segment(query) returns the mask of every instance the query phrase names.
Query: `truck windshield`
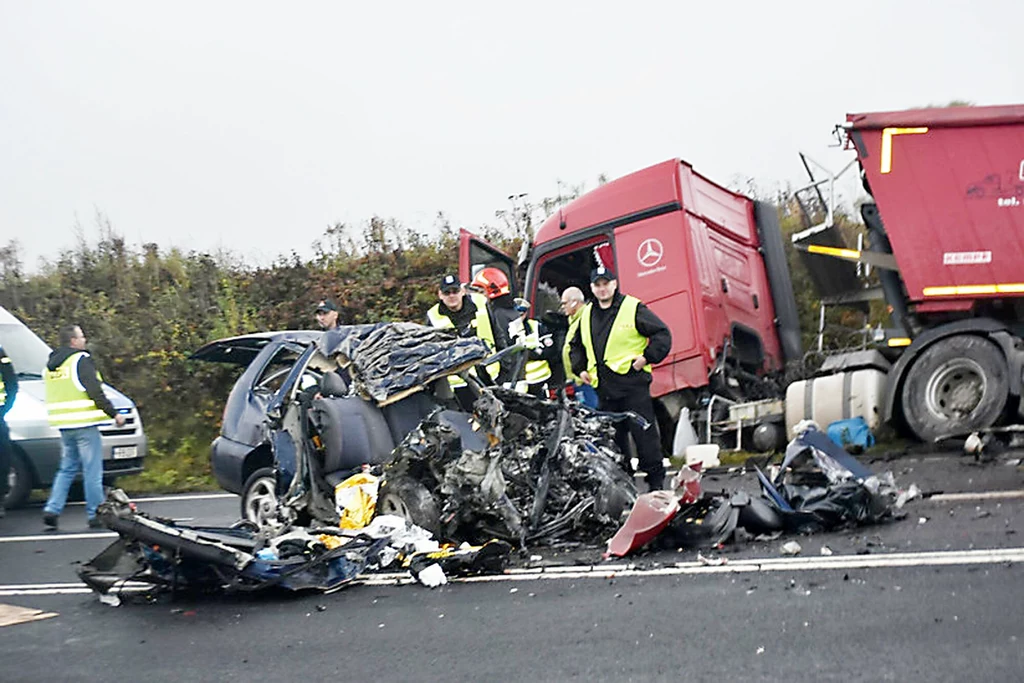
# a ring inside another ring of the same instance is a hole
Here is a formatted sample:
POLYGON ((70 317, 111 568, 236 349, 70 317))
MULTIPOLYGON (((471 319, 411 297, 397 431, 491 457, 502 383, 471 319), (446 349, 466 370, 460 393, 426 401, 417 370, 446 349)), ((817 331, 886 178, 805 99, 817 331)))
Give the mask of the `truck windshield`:
POLYGON ((42 378, 42 373, 51 352, 50 347, 24 325, 17 321, 11 322, 0 322, 0 344, 10 358, 19 377, 28 378, 42 378))

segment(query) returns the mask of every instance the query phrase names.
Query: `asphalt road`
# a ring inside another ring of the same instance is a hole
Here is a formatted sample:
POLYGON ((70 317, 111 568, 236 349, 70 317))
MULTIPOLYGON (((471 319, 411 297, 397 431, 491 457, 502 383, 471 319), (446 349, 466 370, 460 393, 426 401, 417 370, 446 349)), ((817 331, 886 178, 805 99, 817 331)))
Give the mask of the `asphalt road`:
MULTIPOLYGON (((73 571, 114 539, 113 532, 88 532, 81 505, 67 509, 59 533, 43 533, 39 508, 12 511, 0 524, 0 604, 57 614, 52 617, 0 627, 3 681, 104 680, 321 680, 331 677, 391 680, 846 680, 1020 680, 1024 665, 1024 477, 1011 452, 984 466, 950 455, 874 463, 875 470, 891 467, 902 485, 912 481, 934 496, 910 503, 904 521, 800 538, 801 555, 784 559, 778 550, 786 538, 763 543, 747 539, 713 556, 729 560, 724 566, 703 566, 693 551, 648 553, 625 561, 600 562, 598 550, 560 552, 532 550, 543 557, 504 576, 458 581, 437 589, 372 581, 335 593, 126 601, 120 608, 105 606, 81 587, 73 571)), ((237 515, 237 497, 141 499, 140 507, 155 514, 214 525, 231 523, 237 515)), ((722 474, 704 482, 710 488, 751 488, 750 476, 722 474)))

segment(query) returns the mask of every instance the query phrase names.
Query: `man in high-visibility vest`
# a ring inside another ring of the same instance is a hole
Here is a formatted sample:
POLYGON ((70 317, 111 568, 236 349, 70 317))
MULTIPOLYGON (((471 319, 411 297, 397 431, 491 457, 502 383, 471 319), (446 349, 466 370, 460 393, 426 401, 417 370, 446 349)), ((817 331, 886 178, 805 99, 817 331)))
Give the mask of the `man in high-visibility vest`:
POLYGON ((526 302, 519 300, 525 307, 520 309, 523 325, 520 342, 528 349, 523 369, 521 382, 525 387, 516 382, 516 389, 540 398, 545 398, 547 385, 552 376, 552 370, 548 361, 556 359, 558 350, 553 347, 550 334, 543 334, 540 325, 536 320, 526 317, 526 302))
POLYGON ((9 437, 9 432, 6 422, 6 415, 13 405, 18 389, 18 379, 14 366, 1 345, 0 348, 0 518, 5 516, 5 500, 8 493, 9 479, 9 472, 12 462, 12 448, 9 437))
POLYGON ((577 333, 580 318, 584 310, 585 298, 582 290, 575 286, 570 286, 563 291, 560 298, 560 310, 567 320, 567 330, 561 345, 561 357, 566 381, 576 385, 576 394, 580 401, 591 408, 598 408, 598 400, 596 391, 589 384, 583 384, 579 377, 573 373, 570 357, 570 341, 577 333))
POLYGON ((636 298, 617 292, 617 281, 613 272, 601 266, 591 272, 591 289, 596 301, 585 306, 581 315, 577 332, 569 342, 573 371, 583 382, 597 389, 602 411, 634 411, 652 424, 647 430, 642 429, 633 421, 616 426, 616 441, 623 453, 628 453, 627 429, 632 434, 637 450, 640 471, 645 472, 649 491, 663 488, 665 473, 653 404, 650 393, 651 366, 663 360, 671 350, 671 333, 665 323, 636 298))
POLYGON ((43 511, 43 521, 46 528, 57 529, 59 516, 64 507, 70 486, 78 472, 82 472, 86 501, 86 512, 90 529, 103 527, 96 517, 97 508, 103 500, 103 455, 99 426, 113 422, 118 426, 125 424, 125 416, 117 412, 102 390, 102 380, 90 354, 86 350, 86 337, 78 325, 66 325, 59 332, 60 347, 51 352, 44 375, 48 418, 51 425, 59 429, 62 443, 62 455, 59 469, 54 479, 51 492, 43 511))
MULTIPOLYGON (((486 304, 486 298, 481 294, 465 292, 459 278, 452 274, 446 274, 441 278, 438 292, 439 302, 429 309, 426 315, 427 324, 436 328, 453 328, 460 337, 477 337, 486 342, 493 352, 495 344, 492 327, 486 304)), ((466 410, 471 410, 475 399, 462 377, 451 375, 448 380, 461 406, 466 410)), ((489 368, 492 379, 497 373, 497 367, 489 368)))

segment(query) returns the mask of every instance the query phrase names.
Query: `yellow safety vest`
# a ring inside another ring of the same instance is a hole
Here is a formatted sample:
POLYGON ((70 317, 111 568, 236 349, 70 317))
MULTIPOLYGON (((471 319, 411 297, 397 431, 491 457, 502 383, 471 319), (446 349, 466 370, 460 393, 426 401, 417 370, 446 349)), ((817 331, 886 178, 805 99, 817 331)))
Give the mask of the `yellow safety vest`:
POLYGON ((103 411, 96 404, 88 395, 78 376, 78 364, 82 358, 89 355, 85 352, 77 352, 68 357, 56 370, 44 369, 44 375, 48 416, 50 425, 60 428, 78 428, 111 423, 112 419, 103 411))
MULTIPOLYGON (((628 373, 635 358, 643 353, 647 346, 649 340, 636 330, 636 313, 640 301, 633 296, 625 295, 611 328, 602 363, 614 372, 624 375, 628 373)), ((593 304, 587 304, 581 317, 580 330, 587 355, 587 367, 591 377, 591 384, 595 389, 598 384, 597 361, 592 338, 591 317, 593 304)), ((651 373, 651 367, 648 363, 642 370, 651 373)))
MULTIPOLYGON (((487 300, 483 295, 471 292, 470 297, 476 307, 476 312, 471 325, 475 330, 476 336, 484 341, 492 353, 495 345, 493 332, 487 308, 487 300)), ((440 302, 429 309, 427 313, 428 319, 435 328, 454 328, 453 321, 446 315, 440 313, 440 302)), ((456 375, 450 375, 449 380, 450 385, 454 388, 466 386, 466 382, 456 375)), ((495 363, 487 366, 487 370, 492 379, 497 377, 501 364, 495 363)))
MULTIPOLYGON (((528 360, 525 365, 525 381, 530 385, 535 385, 543 383, 550 378, 552 374, 551 369, 547 361, 542 359, 537 359, 533 360, 528 360)), ((539 346, 539 328, 537 322, 528 318, 525 322, 528 335, 536 340, 536 346, 539 346)))
POLYGON ((571 342, 577 332, 583 312, 586 310, 585 306, 581 306, 569 318, 568 328, 562 350, 562 354, 563 366, 565 371, 566 379, 574 383, 579 384, 581 379, 572 372, 572 367, 570 355, 571 342))

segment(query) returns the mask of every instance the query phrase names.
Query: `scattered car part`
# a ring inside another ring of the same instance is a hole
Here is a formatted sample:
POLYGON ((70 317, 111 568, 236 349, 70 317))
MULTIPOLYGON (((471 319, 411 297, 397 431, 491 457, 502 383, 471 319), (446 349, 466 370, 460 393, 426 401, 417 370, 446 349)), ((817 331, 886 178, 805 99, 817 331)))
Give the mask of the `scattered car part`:
POLYGON ((652 491, 639 496, 625 523, 608 542, 608 555, 622 557, 645 546, 666 527, 679 510, 679 503, 670 491, 652 491))

